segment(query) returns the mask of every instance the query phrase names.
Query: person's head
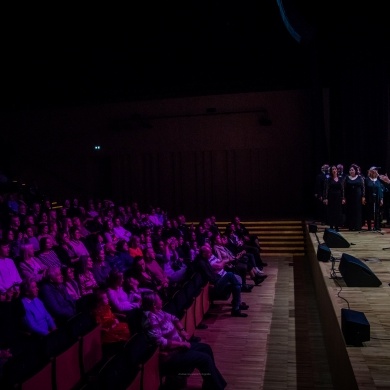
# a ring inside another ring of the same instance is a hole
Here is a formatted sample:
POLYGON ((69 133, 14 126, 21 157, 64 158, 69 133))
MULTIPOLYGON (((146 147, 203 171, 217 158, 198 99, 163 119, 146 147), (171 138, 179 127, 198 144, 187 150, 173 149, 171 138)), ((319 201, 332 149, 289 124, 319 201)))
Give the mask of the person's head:
POLYGON ((121 225, 121 221, 119 217, 115 217, 113 221, 113 225, 116 227, 120 227, 121 225))
POLYGON ((210 246, 206 245, 205 245, 200 248, 200 252, 203 258, 207 259, 207 260, 211 257, 212 253, 210 246))
POLYGON ((334 177, 338 176, 338 172, 337 167, 336 165, 332 165, 330 168, 330 174, 333 178, 334 177))
POLYGON ((32 244, 26 244, 21 247, 21 257, 24 261, 25 260, 32 258, 34 255, 34 248, 32 244))
POLYGON ((343 174, 343 172, 344 166, 342 164, 338 164, 337 166, 337 170, 339 175, 343 174))
POLYGON ((44 235, 49 233, 49 227, 47 223, 45 222, 43 222, 39 224, 38 231, 39 235, 44 235))
POLYGON ((21 295, 30 299, 35 299, 38 295, 39 290, 36 281, 32 278, 28 278, 22 283, 20 287, 21 291, 21 295))
POLYGON ((165 243, 163 240, 159 240, 157 244, 157 251, 160 253, 165 251, 166 244, 165 243))
POLYGON ((81 225, 81 221, 79 217, 78 216, 74 216, 72 219, 72 223, 74 227, 75 226, 80 227, 81 225))
POLYGON ((167 241, 167 246, 172 249, 176 249, 177 247, 178 242, 176 238, 172 236, 173 237, 170 237, 167 241))
POLYGON ((81 237, 81 233, 79 228, 77 226, 73 225, 70 231, 70 233, 72 240, 79 241, 81 237))
POLYGON ((145 253, 144 252, 145 257, 145 261, 151 261, 155 260, 156 256, 154 249, 149 247, 150 248, 148 248, 144 251, 145 253))
POLYGON ((34 237, 34 229, 30 226, 26 228, 25 232, 28 238, 30 238, 34 237))
POLYGON ((35 220, 33 215, 27 215, 25 221, 25 225, 28 226, 35 226, 35 220))
POLYGON ((51 237, 47 236, 43 237, 42 237, 39 242, 40 244, 40 250, 44 252, 47 251, 51 250, 53 245, 51 237))
POLYGON ((21 224, 20 219, 18 215, 14 215, 11 217, 10 224, 13 228, 19 228, 21 224))
POLYGON ((10 242, 14 241, 15 237, 15 233, 14 233, 13 229, 8 229, 5 234, 5 238, 10 242))
POLYGON ((241 222, 239 217, 237 216, 233 218, 235 219, 233 220, 236 225, 239 225, 241 222))
POLYGON ((373 167, 375 166, 371 167, 368 171, 368 177, 372 178, 373 179, 377 178, 379 176, 378 172, 377 167, 373 167))
POLYGON ((353 164, 352 164, 349 169, 349 175, 352 177, 356 176, 358 173, 358 169, 357 165, 353 164))
POLYGON ((139 281, 133 273, 132 271, 131 273, 127 273, 125 277, 124 275, 125 281, 125 283, 127 287, 128 291, 138 291, 139 281))
POLYGON ((142 301, 142 308, 144 311, 148 311, 157 312, 161 310, 163 304, 161 299, 157 292, 148 292, 143 294, 142 301))
POLYGON ((218 233, 214 238, 214 244, 217 245, 222 245, 222 240, 220 235, 218 233))
POLYGON ((330 166, 328 164, 324 164, 323 166, 322 164, 321 171, 322 173, 327 174, 329 173, 330 166))
POLYGON ((96 251, 94 258, 95 263, 103 263, 105 259, 105 252, 104 248, 101 248, 96 251))
POLYGON ((8 241, 6 240, 2 240, 0 243, 0 257, 3 258, 8 258, 9 256, 10 250, 10 246, 8 241))
POLYGON ((47 274, 50 281, 54 284, 62 284, 64 279, 60 267, 52 267, 48 269, 47 274))
POLYGON ((108 296, 106 291, 102 289, 97 289, 95 292, 96 299, 98 307, 100 305, 108 305, 109 303, 109 301, 108 296))
POLYGON ((65 281, 65 282, 70 280, 74 280, 75 278, 75 271, 73 267, 64 267, 60 269, 63 277, 63 281, 65 281))
POLYGON ((118 252, 128 252, 129 246, 128 248, 128 244, 126 240, 121 239, 121 240, 118 241, 116 245, 116 248, 118 252))
POLYGON ((93 265, 93 263, 91 257, 88 255, 82 255, 81 257, 80 255, 80 260, 79 264, 80 268, 80 273, 83 274, 87 272, 87 270, 88 270, 92 269, 93 265))

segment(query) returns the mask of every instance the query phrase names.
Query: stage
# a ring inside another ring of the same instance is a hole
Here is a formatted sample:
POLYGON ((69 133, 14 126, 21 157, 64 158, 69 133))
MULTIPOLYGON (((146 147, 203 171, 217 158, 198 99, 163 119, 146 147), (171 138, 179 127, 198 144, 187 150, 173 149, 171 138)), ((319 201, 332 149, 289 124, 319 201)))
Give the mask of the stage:
MULTIPOLYGON (((326 243, 323 237, 326 226, 317 225, 317 233, 310 233, 308 223, 306 232, 307 244, 307 252, 310 263, 317 296, 329 362, 335 382, 335 388, 346 389, 390 389, 390 235, 390 229, 383 229, 381 233, 368 231, 355 232, 341 229, 336 238, 337 243, 346 243, 350 247, 336 248, 329 248, 334 261, 322 262, 317 259, 318 244, 326 243), (370 340, 362 342, 361 346, 346 345, 341 327, 341 308, 349 309, 363 313, 369 323, 370 331, 370 340), (339 271, 340 260, 344 254, 349 255, 363 263, 363 267, 358 266, 354 283, 348 282, 348 287, 346 281, 339 271), (364 280, 368 274, 374 280, 375 276, 383 283, 378 287, 372 287, 362 286, 359 276, 360 272, 364 280), (351 287, 351 284, 360 286, 351 287), (341 241, 337 240, 341 235, 341 241), (374 276, 370 275, 371 270, 374 276)), ((330 241, 334 238, 331 234, 330 241)))

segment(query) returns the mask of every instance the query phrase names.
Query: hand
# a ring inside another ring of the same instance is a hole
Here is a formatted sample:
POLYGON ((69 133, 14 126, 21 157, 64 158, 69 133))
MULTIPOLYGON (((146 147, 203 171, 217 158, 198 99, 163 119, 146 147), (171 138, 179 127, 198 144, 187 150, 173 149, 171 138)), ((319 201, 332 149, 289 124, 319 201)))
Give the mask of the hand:
POLYGON ((342 203, 343 205, 346 204, 346 200, 344 199, 342 199, 342 203))
POLYGON ((187 341, 183 341, 181 344, 181 347, 185 349, 189 349, 191 348, 191 344, 187 341))
POLYGON ((328 205, 328 200, 326 199, 323 200, 324 205, 328 205))

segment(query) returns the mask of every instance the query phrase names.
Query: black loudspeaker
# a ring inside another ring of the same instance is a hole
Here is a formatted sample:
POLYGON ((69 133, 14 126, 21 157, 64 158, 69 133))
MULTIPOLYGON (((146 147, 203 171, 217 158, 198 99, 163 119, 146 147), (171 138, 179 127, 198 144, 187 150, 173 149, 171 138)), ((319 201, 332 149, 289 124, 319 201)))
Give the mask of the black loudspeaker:
POLYGON ((313 224, 309 224, 309 233, 317 233, 318 229, 317 225, 313 224))
POLYGON ((331 256, 331 252, 328 246, 324 244, 320 244, 318 245, 317 254, 317 258, 318 260, 323 262, 327 262, 330 260, 331 256))
POLYGON ((348 254, 343 253, 339 265, 339 271, 348 287, 379 287, 382 283, 371 270, 369 267, 360 260, 348 254))
POLYGON ((341 321, 342 331, 345 341, 346 345, 350 345, 361 346, 362 342, 370 340, 370 325, 368 321, 363 312, 360 312, 348 309, 343 308, 341 311, 341 321))
POLYGON ((324 232, 323 238, 326 244, 329 248, 349 248, 350 246, 349 242, 345 240, 345 238, 340 235, 339 232, 335 231, 334 229, 326 228, 324 232))

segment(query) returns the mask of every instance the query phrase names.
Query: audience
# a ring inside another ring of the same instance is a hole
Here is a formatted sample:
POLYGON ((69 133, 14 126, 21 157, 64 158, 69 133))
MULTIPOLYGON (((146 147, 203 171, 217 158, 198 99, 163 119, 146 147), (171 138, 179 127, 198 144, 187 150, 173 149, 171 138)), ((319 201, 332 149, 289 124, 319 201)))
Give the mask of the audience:
MULTIPOLYGON (((237 317, 247 317, 242 311, 249 307, 241 301, 241 287, 246 285, 247 276, 257 282, 266 278, 261 270, 263 264, 259 255, 260 250, 257 239, 249 235, 236 216, 231 230, 236 237, 230 237, 239 248, 245 247, 250 254, 226 250, 226 244, 220 241, 218 228, 214 217, 206 218, 197 226, 187 224, 184 214, 168 219, 167 214, 157 207, 150 207, 149 213, 143 213, 137 203, 115 206, 111 200, 97 201, 89 200, 85 209, 80 199, 66 200, 54 210, 49 200, 35 201, 30 206, 22 201, 16 203, 0 194, 4 205, 9 200, 11 205, 0 209, 1 230, 3 239, 0 244, 0 297, 5 304, 19 301, 23 309, 23 322, 27 330, 33 334, 46 335, 64 324, 82 310, 92 310, 96 320, 102 327, 102 339, 104 344, 127 341, 130 336, 129 327, 142 309, 141 305, 144 301, 145 317, 145 328, 151 338, 161 349, 164 369, 188 375, 197 367, 204 375, 204 388, 223 389, 227 384, 215 366, 211 349, 207 344, 188 342, 189 338, 177 318, 162 312, 161 301, 167 302, 191 275, 192 270, 199 271, 214 287, 214 291, 221 292, 229 288, 233 295, 231 315, 237 317), (243 266, 239 276, 226 266, 241 257, 243 266), (88 296, 96 297, 96 307, 92 307, 89 300, 86 307, 78 303, 88 296), (220 247, 215 247, 215 257, 209 244, 215 240, 220 247), (167 329, 159 327, 167 325, 167 329)), ((0 347, 0 351, 7 359, 9 348, 4 342, 0 347)))

